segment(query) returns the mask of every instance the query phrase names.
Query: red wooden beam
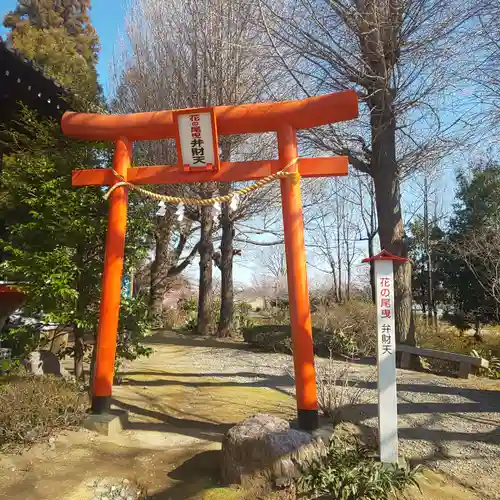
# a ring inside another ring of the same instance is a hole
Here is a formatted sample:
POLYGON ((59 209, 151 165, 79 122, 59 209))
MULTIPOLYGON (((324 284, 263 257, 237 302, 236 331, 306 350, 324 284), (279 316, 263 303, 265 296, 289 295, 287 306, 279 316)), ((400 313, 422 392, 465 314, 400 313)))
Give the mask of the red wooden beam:
MULTIPOLYGON (((310 128, 332 123, 355 119, 358 115, 358 94, 352 90, 338 92, 294 101, 258 103, 228 106, 218 106, 214 108, 219 135, 271 132, 276 131, 284 124, 288 124, 295 130, 310 128)), ((62 131, 67 135, 84 139, 117 141, 120 137, 126 137, 131 141, 176 138, 176 129, 174 119, 175 110, 118 115, 104 115, 68 112, 64 114, 62 121, 62 131)))
MULTIPOLYGON (((168 165, 162 166, 133 167, 128 170, 128 181, 134 184, 166 184, 212 182, 232 182, 250 180, 257 180, 279 171, 281 167, 278 160, 265 160, 261 161, 237 162, 222 162, 219 172, 185 172, 180 170, 178 166, 172 166, 168 165)), ((340 156, 325 158, 299 158, 299 170, 302 176, 306 178, 326 176, 344 176, 348 174, 348 158, 340 156)), ((111 169, 91 169, 87 170, 75 170, 72 174, 72 186, 112 185, 115 179, 111 169)))

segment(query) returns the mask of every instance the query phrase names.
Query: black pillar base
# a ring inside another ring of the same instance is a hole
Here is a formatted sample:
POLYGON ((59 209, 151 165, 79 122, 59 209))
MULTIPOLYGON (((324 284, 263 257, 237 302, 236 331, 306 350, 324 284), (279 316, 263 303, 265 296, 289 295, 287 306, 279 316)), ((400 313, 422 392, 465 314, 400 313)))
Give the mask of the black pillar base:
POLYGON ((298 409, 297 411, 298 421, 298 425, 299 429, 306 431, 312 431, 318 429, 319 423, 318 410, 304 410, 298 409))
POLYGON ((109 413, 111 404, 111 396, 97 396, 93 395, 92 397, 91 414, 100 414, 109 413))

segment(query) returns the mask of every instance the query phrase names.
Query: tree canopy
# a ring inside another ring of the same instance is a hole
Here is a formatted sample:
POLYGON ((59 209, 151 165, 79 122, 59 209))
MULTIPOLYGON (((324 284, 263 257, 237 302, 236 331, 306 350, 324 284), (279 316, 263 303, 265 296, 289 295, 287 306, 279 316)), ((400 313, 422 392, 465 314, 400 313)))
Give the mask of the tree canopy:
POLYGON ((98 90, 96 66, 100 47, 97 34, 89 19, 90 0, 31 0, 27 1, 19 1, 16 9, 8 13, 4 19, 4 26, 10 30, 8 37, 12 47, 41 66, 48 75, 56 79, 60 84, 69 88, 86 99, 93 100, 98 90))

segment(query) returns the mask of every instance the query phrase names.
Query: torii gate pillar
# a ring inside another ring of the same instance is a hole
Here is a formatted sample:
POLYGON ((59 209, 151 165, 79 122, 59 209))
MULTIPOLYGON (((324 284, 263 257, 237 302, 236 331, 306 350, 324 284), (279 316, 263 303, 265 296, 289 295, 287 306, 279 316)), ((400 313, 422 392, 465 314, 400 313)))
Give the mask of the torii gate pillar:
MULTIPOLYGON (((287 270, 288 291, 294 361, 298 424, 301 429, 316 429, 318 425, 318 413, 311 317, 306 262, 303 212, 300 183, 289 177, 280 181, 287 270)), ((277 133, 279 156, 283 168, 298 157, 296 132, 289 126, 283 126, 277 133)), ((295 163, 292 172, 298 168, 295 163)))

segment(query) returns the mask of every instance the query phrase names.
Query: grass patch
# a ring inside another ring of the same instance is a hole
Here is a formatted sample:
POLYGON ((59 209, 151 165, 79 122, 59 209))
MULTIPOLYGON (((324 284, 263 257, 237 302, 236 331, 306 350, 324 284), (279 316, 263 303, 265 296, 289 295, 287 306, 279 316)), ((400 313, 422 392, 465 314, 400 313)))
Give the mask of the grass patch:
POLYGON ((388 500, 394 493, 398 499, 401 493, 409 486, 418 486, 416 479, 417 469, 402 468, 396 465, 382 464, 375 459, 371 450, 366 447, 355 437, 349 439, 343 438, 335 438, 331 441, 326 456, 309 464, 308 470, 298 481, 298 491, 308 498, 330 500, 388 500))
MULTIPOLYGON (((488 326, 483 329, 483 334, 480 340, 471 335, 466 334, 453 326, 445 322, 440 322, 437 329, 432 326, 427 325, 424 321, 416 321, 417 338, 421 347, 456 353, 481 357, 489 361, 490 365, 490 369, 480 369, 478 374, 484 376, 495 379, 500 379, 500 336, 495 328, 488 326)), ((434 371, 443 372, 449 372, 453 370, 453 364, 449 361, 430 358, 426 358, 429 368, 434 371)))
POLYGON ((25 446, 30 445, 57 430, 71 428, 81 425, 86 413, 87 404, 86 394, 81 392, 76 385, 63 379, 49 376, 40 377, 24 376, 5 376, 0 379, 0 451, 5 452, 19 451, 25 446))

